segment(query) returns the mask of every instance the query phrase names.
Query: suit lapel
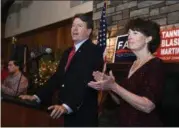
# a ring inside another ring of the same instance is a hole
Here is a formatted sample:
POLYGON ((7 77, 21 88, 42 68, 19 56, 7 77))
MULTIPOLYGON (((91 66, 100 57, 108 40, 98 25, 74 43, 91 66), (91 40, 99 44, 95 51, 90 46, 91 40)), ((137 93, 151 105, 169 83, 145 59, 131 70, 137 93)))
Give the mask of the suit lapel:
MULTIPOLYGON (((84 53, 82 52, 84 52, 87 47, 88 49, 88 46, 90 42, 89 38, 88 40, 84 42, 76 52, 71 61, 69 66, 66 71, 67 72, 70 68, 72 64, 73 66, 73 64, 78 57, 81 56, 79 55, 84 53)), ((70 49, 70 51, 71 51, 71 50, 70 49)), ((70 53, 70 52, 69 51, 69 53, 70 53)), ((69 55, 69 54, 68 53, 68 55, 69 55)))

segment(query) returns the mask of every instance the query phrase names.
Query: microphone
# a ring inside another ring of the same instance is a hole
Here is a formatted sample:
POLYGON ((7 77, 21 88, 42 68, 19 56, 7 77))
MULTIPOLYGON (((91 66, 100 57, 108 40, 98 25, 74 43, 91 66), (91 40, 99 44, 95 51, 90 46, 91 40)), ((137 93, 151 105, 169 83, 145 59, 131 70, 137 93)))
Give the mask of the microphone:
POLYGON ((52 53, 52 49, 51 48, 47 48, 46 47, 45 52, 49 54, 52 53))
POLYGON ((51 48, 47 48, 46 47, 45 52, 40 53, 39 55, 35 55, 35 53, 33 52, 30 53, 31 58, 34 59, 38 59, 45 55, 51 54, 52 53, 52 49, 51 48))
POLYGON ((33 61, 37 61, 38 58, 39 60, 42 56, 46 55, 50 55, 52 53, 52 49, 51 48, 47 48, 43 51, 45 52, 40 53, 37 55, 33 52, 30 53, 31 58, 29 60, 28 59, 24 65, 23 63, 22 70, 24 70, 24 69, 27 65, 29 63, 33 61))
POLYGON ((46 52, 43 52, 37 55, 33 52, 30 53, 31 58, 28 60, 27 60, 25 64, 23 64, 21 68, 22 70, 22 72, 27 65, 29 63, 33 61, 37 61, 38 58, 39 60, 42 56, 51 54, 52 53, 52 49, 50 48, 46 48, 44 51, 46 52))
MULTIPOLYGON (((39 59, 43 56, 46 55, 51 54, 52 53, 52 49, 51 48, 47 48, 46 47, 45 52, 40 53, 39 55, 35 55, 35 53, 33 52, 30 53, 31 59, 30 59, 23 65, 22 70, 23 72, 23 70, 27 65, 28 63, 34 60, 39 59)), ((15 96, 17 96, 19 89, 21 79, 22 75, 22 72, 20 78, 20 80, 19 78, 17 89, 15 93, 15 96)))

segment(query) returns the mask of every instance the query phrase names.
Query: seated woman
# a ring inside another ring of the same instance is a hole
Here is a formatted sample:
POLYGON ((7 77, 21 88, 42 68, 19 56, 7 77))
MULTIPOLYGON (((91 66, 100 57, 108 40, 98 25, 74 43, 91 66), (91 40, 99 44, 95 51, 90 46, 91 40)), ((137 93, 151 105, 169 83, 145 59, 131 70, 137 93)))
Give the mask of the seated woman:
POLYGON ((18 96, 22 94, 26 94, 27 92, 28 82, 27 78, 23 75, 19 68, 20 68, 20 63, 18 61, 14 60, 10 60, 8 64, 8 67, 9 75, 4 81, 4 82, 1 87, 2 93, 13 96, 18 96))
MULTIPOLYGON (((159 116, 156 110, 156 105, 160 102, 161 98, 162 87, 164 83, 163 66, 163 62, 159 58, 155 57, 152 53, 154 53, 158 47, 160 43, 160 29, 158 24, 149 20, 144 20, 139 18, 130 21, 127 26, 128 34, 128 46, 136 56, 137 58, 133 63, 128 74, 128 77, 124 79, 124 81, 117 83, 115 82, 115 78, 112 73, 112 71, 109 72, 109 76, 101 72, 93 72, 93 76, 96 81, 92 81, 87 85, 97 90, 109 90, 113 93, 117 94, 120 98, 120 106, 119 119, 120 126, 162 126, 159 116)), ((118 99, 115 98, 117 102, 118 99)), ((113 97, 116 95, 112 95, 113 97)))

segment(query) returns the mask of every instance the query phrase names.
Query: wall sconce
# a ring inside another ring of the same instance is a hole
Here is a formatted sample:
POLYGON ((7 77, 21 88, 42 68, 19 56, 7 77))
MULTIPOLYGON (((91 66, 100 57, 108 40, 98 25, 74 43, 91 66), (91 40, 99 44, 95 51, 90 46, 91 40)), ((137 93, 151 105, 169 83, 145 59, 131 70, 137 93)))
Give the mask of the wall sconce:
POLYGON ((15 37, 12 37, 11 43, 14 44, 18 41, 17 40, 15 37))

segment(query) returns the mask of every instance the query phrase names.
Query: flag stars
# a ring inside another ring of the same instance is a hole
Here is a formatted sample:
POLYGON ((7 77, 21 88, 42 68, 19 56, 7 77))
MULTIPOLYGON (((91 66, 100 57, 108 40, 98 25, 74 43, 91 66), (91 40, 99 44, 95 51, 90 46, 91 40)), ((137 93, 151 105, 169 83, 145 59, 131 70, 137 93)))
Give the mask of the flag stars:
POLYGON ((103 52, 106 46, 106 41, 107 37, 106 39, 107 28, 106 13, 106 4, 105 6, 106 2, 103 7, 102 14, 101 12, 100 26, 98 34, 98 46, 101 47, 102 51, 103 49, 103 52))

